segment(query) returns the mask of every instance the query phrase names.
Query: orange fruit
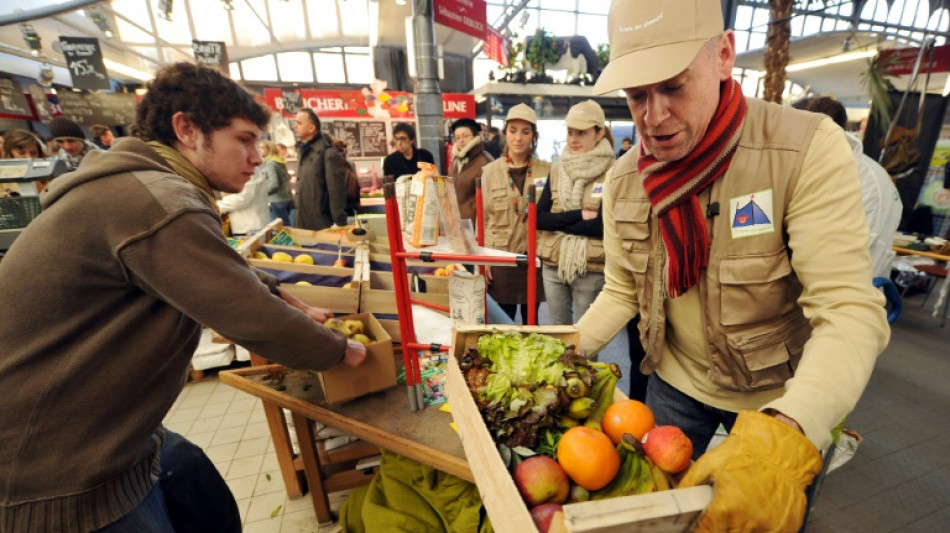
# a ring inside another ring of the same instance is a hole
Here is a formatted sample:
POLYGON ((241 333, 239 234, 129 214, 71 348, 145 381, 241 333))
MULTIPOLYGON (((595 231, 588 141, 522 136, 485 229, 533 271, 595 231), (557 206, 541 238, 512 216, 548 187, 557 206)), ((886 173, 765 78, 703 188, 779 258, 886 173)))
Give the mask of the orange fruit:
POLYGON ((630 433, 640 442, 644 435, 655 426, 655 419, 651 410, 643 403, 636 400, 629 399, 614 403, 608 407, 601 423, 604 432, 614 444, 619 444, 624 433, 630 433))
POLYGON ((620 466, 620 457, 615 447, 604 433, 585 426, 579 426, 570 429, 562 435, 557 448, 557 460, 572 481, 578 485, 588 490, 597 490, 603 488, 616 476, 620 466))

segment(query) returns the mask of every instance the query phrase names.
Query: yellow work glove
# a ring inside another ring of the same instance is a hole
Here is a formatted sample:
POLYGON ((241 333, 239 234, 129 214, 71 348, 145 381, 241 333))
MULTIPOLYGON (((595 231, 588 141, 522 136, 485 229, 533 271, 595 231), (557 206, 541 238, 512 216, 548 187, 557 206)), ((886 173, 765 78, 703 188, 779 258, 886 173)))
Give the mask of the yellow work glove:
POLYGON ((797 532, 801 527, 806 506, 805 489, 822 468, 822 459, 817 449, 805 436, 792 427, 764 413, 744 410, 738 416, 730 435, 719 445, 699 458, 691 467, 677 487, 685 487, 711 483, 714 488, 714 497, 694 528, 693 532, 797 532))

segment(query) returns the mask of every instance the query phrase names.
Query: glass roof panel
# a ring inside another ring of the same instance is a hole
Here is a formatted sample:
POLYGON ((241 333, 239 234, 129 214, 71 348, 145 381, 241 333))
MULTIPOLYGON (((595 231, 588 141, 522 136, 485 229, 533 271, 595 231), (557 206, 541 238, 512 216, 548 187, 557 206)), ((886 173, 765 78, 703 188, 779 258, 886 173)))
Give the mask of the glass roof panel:
POLYGON ((238 4, 232 14, 234 22, 235 36, 238 46, 264 46, 270 44, 271 40, 267 27, 268 23, 266 4, 265 0, 244 0, 249 3, 238 4))
MULTIPOLYGON (((233 46, 230 21, 228 17, 229 12, 222 8, 221 2, 208 0, 191 0, 189 3, 196 33, 195 39, 207 41, 218 41, 225 42, 227 46, 233 46)), ((245 5, 238 4, 235 10, 230 12, 238 16, 250 15, 245 5), (242 8, 243 15, 238 15, 238 8, 242 8)), ((191 44, 191 36, 186 43, 191 44)))
MULTIPOLYGON (((280 1, 272 0, 268 3, 271 15, 271 26, 275 35, 279 41, 300 41, 305 40, 307 35, 306 30, 307 21, 304 18, 302 5, 300 0, 280 1)), ((311 9, 309 2, 307 10, 311 9)))
POLYGON ((152 34, 141 30, 134 25, 121 18, 117 17, 115 21, 116 35, 121 42, 126 43, 154 43, 155 39, 152 34))
POLYGON ((375 72, 370 55, 356 55, 346 54, 345 58, 348 83, 359 84, 368 84, 373 82, 375 78, 375 72))
MULTIPOLYGON (((143 8, 143 2, 140 0, 113 0, 110 5, 111 9, 149 31, 153 30, 150 14, 147 9, 143 8)), ((123 22, 120 17, 116 17, 117 26, 123 22)), ((122 37, 123 41, 126 38, 122 37)))
POLYGON ((313 57, 317 80, 320 83, 346 83, 346 77, 344 69, 343 58, 342 54, 326 53, 314 53, 313 57))
POLYGON ((369 22, 367 0, 349 0, 342 2, 336 2, 337 7, 340 15, 340 20, 344 21, 343 35, 351 38, 368 39, 369 31, 369 22))
MULTIPOLYGON (((175 6, 172 12, 172 20, 168 21, 157 16, 155 18, 158 36, 166 42, 183 45, 191 45, 192 37, 191 31, 189 27, 188 11, 179 6, 175 6)), ((222 40, 203 36, 200 33, 198 39, 209 40, 222 40)), ((220 13, 220 3, 214 3, 220 13)), ((202 26, 214 26, 217 24, 205 24, 202 26)))
POLYGON ((242 80, 241 76, 239 64, 238 62, 231 62, 229 65, 230 77, 235 80, 242 80))
POLYGON ((277 54, 276 57, 281 81, 288 82, 301 82, 312 83, 314 80, 310 53, 306 52, 287 52, 277 54))
POLYGON ((244 74, 244 79, 254 81, 273 81, 278 80, 275 59, 273 55, 266 55, 241 61, 241 67, 244 74))

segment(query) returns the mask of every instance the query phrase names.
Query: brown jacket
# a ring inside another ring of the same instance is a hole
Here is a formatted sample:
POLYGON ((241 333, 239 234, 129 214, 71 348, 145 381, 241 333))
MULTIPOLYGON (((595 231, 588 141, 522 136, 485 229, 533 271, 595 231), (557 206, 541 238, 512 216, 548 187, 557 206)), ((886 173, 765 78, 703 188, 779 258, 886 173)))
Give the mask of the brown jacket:
POLYGON ((450 175, 455 179, 455 186, 461 219, 470 219, 475 223, 476 212, 475 201, 475 179, 481 176, 483 167, 495 160, 484 148, 484 144, 480 143, 467 154, 468 161, 461 171, 457 172, 454 166, 450 175))
POLYGON ((0 531, 35 532, 63 531, 68 533, 100 529, 128 513, 145 497, 154 482, 160 441, 154 434, 184 385, 186 372, 203 324, 266 358, 297 368, 324 370, 341 361, 347 340, 276 297, 225 240, 218 216, 204 193, 171 170, 163 158, 137 138, 122 138, 107 152, 89 153, 78 170, 55 179, 40 197, 44 210, 21 235, 0 264, 0 354, 0 388, 4 395, 4 409, 0 411, 0 531))

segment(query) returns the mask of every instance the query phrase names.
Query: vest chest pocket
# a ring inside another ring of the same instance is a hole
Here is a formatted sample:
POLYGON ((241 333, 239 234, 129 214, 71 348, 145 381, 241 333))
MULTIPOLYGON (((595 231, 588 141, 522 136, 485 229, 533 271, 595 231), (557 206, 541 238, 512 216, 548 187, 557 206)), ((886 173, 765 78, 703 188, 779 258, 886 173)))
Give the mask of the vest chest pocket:
POLYGON ((650 234, 649 222, 650 204, 648 200, 636 200, 617 198, 614 210, 615 225, 624 250, 629 251, 635 248, 643 249, 648 245, 646 241, 650 234))
POLYGON ((792 298, 789 277, 794 275, 785 248, 768 255, 722 258, 719 267, 720 291, 721 300, 720 321, 723 326, 732 326, 755 323, 776 318, 795 309, 796 303, 792 298))
POLYGON ((779 386, 792 377, 801 357, 805 343, 810 336, 811 330, 806 319, 801 314, 793 315, 791 320, 783 319, 767 328, 749 332, 736 333, 727 335, 728 348, 733 359, 738 365, 745 378, 744 383, 738 383, 738 390, 764 390, 779 386))
MULTIPOLYGON (((637 299, 642 308, 644 304, 648 299, 649 291, 647 284, 646 276, 650 255, 649 251, 643 251, 635 250, 621 255, 621 263, 624 269, 629 270, 632 275, 636 289, 637 299)), ((642 316, 641 321, 646 317, 642 316)))

